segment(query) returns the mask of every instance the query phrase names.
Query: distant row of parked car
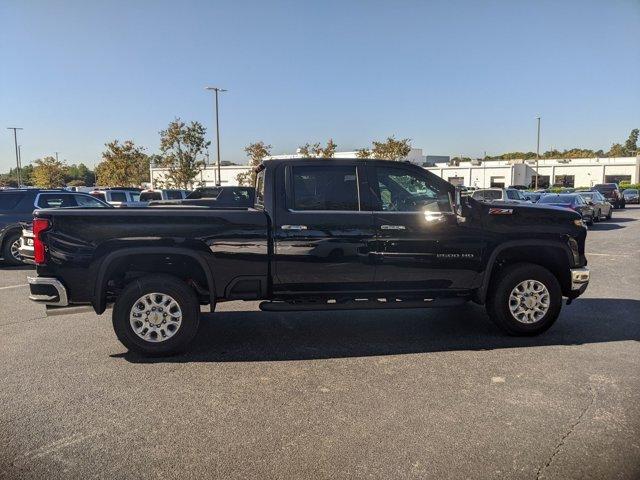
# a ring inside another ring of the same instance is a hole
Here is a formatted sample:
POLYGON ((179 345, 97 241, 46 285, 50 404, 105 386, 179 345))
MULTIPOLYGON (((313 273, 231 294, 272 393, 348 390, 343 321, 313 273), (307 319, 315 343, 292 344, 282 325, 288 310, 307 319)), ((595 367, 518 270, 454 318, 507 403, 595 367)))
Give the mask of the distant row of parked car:
POLYGON ((564 189, 559 193, 555 193, 548 190, 539 190, 534 192, 526 191, 516 188, 495 188, 467 190, 467 194, 476 200, 487 202, 525 203, 534 203, 568 208, 580 213, 586 225, 591 225, 595 222, 612 218, 612 209, 617 208, 625 208, 626 203, 639 203, 639 193, 637 189, 628 189, 621 193, 616 183, 597 184, 589 190, 577 190, 570 188, 564 189))

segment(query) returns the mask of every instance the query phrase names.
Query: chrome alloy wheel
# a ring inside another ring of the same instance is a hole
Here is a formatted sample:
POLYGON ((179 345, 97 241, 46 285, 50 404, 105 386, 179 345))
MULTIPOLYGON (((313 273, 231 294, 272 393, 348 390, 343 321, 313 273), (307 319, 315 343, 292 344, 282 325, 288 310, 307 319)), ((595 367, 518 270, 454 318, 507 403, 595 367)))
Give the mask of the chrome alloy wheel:
POLYGON ((530 279, 521 282, 512 289, 509 299, 509 308, 512 315, 517 321, 526 324, 532 324, 541 320, 546 314, 550 307, 550 295, 546 286, 539 281, 530 279))
POLYGON ((19 238, 13 242, 10 247, 10 253, 14 260, 20 262, 22 261, 22 257, 19 252, 20 244, 20 238, 19 238))
POLYGON ((182 320, 182 312, 177 302, 170 295, 155 292, 146 294, 139 298, 133 305, 130 311, 130 323, 131 327, 137 336, 148 342, 163 342, 174 336, 181 326, 182 320))

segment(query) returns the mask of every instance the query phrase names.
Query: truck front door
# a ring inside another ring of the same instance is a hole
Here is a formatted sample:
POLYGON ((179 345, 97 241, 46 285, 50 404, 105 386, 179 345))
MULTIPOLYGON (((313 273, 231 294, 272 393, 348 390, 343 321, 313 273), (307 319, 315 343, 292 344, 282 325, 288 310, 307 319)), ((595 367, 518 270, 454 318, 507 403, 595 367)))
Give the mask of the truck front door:
POLYGON ((369 180, 374 194, 375 222, 379 259, 374 280, 378 289, 388 291, 413 291, 422 293, 440 290, 451 292, 457 289, 464 290, 476 287, 480 279, 478 273, 481 269, 481 255, 483 247, 483 238, 481 228, 459 221, 452 209, 451 187, 440 179, 418 167, 403 164, 393 165, 376 164, 369 171, 369 180))
POLYGON ((284 178, 285 195, 280 197, 284 204, 278 207, 274 226, 275 252, 275 277, 274 291, 311 292, 350 292, 370 288, 373 282, 375 267, 371 249, 375 241, 375 233, 371 208, 366 208, 362 193, 367 191, 364 167, 342 161, 322 160, 321 164, 307 160, 286 166, 284 178))

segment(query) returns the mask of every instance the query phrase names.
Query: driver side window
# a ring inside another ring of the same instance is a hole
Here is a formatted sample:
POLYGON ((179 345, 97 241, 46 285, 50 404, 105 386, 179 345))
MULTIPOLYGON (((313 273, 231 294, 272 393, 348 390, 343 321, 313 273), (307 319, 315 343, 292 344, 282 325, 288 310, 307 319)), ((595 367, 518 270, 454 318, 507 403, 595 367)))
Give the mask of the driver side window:
POLYGON ((380 207, 381 211, 414 212, 451 212, 450 198, 447 191, 438 191, 437 185, 431 185, 427 178, 404 168, 386 167, 377 167, 376 172, 380 207))

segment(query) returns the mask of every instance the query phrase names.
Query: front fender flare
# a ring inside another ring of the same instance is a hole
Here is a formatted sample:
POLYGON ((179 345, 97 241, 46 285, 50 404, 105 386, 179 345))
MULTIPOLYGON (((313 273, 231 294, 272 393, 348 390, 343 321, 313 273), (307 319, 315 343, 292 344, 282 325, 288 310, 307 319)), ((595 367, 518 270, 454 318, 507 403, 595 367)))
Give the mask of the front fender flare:
POLYGON ((485 303, 492 275, 497 258, 499 254, 508 249, 515 248, 537 247, 535 248, 545 247, 563 251, 567 257, 567 260, 570 267, 573 265, 572 260, 572 254, 569 246, 557 241, 547 240, 515 240, 500 244, 493 250, 488 260, 483 276, 481 285, 478 290, 477 295, 477 301, 481 304, 485 303))

